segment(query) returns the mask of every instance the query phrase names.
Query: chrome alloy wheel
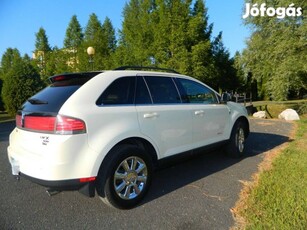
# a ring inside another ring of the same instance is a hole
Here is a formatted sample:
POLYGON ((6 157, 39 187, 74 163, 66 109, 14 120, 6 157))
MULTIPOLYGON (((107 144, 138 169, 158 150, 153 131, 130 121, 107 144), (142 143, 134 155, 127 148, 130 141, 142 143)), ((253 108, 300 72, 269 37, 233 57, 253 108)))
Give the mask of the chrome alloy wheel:
POLYGON ((130 200, 136 198, 142 192, 145 187, 147 180, 147 167, 144 161, 140 158, 135 156, 131 156, 122 161, 119 165, 114 174, 114 179, 113 181, 116 194, 121 198, 125 200, 130 200))
POLYGON ((236 144, 238 148, 239 152, 241 152, 242 153, 244 149, 245 136, 244 129, 241 127, 240 127, 237 133, 236 138, 236 144))

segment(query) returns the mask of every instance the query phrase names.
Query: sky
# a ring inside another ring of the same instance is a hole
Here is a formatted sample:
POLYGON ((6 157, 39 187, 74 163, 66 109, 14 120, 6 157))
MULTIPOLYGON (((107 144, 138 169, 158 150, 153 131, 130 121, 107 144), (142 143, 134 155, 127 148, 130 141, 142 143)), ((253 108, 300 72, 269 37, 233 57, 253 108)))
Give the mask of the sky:
MULTIPOLYGON (((35 46, 36 34, 41 26, 45 29, 48 40, 51 47, 57 46, 59 48, 63 47, 66 30, 73 15, 76 15, 79 22, 84 29, 89 19, 90 14, 95 13, 100 21, 103 22, 107 16, 117 31, 121 29, 122 21, 123 20, 122 13, 125 3, 130 0, 0 0, 0 59, 8 48, 16 48, 20 51, 21 55, 27 54, 31 57, 35 46)), ((217 36, 221 30, 223 33, 223 43, 232 56, 238 51, 242 51, 245 46, 245 42, 250 33, 247 27, 243 25, 242 17, 243 13, 244 0, 205 0, 207 9, 208 7, 209 22, 213 24, 213 36, 217 36)))

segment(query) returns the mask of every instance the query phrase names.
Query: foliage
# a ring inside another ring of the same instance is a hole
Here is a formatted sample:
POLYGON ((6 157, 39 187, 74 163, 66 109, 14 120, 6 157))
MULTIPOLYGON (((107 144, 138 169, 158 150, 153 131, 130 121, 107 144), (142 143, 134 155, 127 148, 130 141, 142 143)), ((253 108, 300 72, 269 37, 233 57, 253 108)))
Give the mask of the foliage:
MULTIPOLYGON (((283 19, 265 16, 266 17, 250 17, 245 20, 246 24, 250 25, 253 33, 247 43, 247 48, 243 53, 247 70, 252 72, 253 77, 258 83, 259 94, 261 98, 276 100, 285 100, 292 97, 301 97, 307 90, 307 41, 306 37, 307 29, 307 18, 302 16, 298 17, 286 17, 283 19)), ((279 0, 281 1, 267 0, 267 5, 275 8, 282 7, 288 7, 292 2, 297 7, 301 7, 306 10, 307 5, 307 1, 293 0, 279 0)), ((254 0, 253 4, 258 3, 258 7, 264 1, 254 0)), ((250 2, 249 0, 245 2, 250 2)))
POLYGON ((298 107, 298 111, 297 112, 302 115, 305 114, 307 115, 307 100, 306 102, 302 104, 298 107))
POLYGON ((38 33, 37 31, 36 35, 35 50, 38 51, 40 51, 47 52, 51 50, 51 48, 48 42, 48 37, 47 37, 45 29, 42 27, 40 27, 38 33))
POLYGON ((0 78, 2 78, 4 80, 7 74, 15 63, 16 62, 18 62, 20 57, 20 53, 17 49, 7 48, 6 52, 3 55, 1 61, 0 74, 0 78))
MULTIPOLYGON (((110 21, 107 17, 102 25, 96 14, 91 14, 87 25, 85 29, 85 34, 83 46, 83 50, 86 50, 90 46, 94 47, 95 51, 93 66, 94 69, 107 69, 110 64, 110 54, 114 52, 116 42, 115 37, 115 31, 110 21)), ((89 69, 88 64, 88 58, 85 52, 81 52, 79 57, 81 65, 81 69, 89 69)))
POLYGON ((45 29, 42 27, 40 27, 38 32, 36 33, 35 50, 35 55, 36 65, 39 67, 41 76, 42 78, 46 78, 48 76, 46 70, 46 65, 48 62, 49 56, 51 49, 50 45, 49 44, 45 29))
POLYGON ((83 40, 84 34, 83 34, 81 26, 78 20, 76 15, 73 15, 69 24, 66 30, 66 33, 64 41, 64 48, 76 50, 81 44, 83 40))
POLYGON ((208 23, 207 9, 203 0, 191 1, 193 0, 177 0, 173 1, 159 0, 131 0, 125 7, 123 13, 124 19, 119 41, 119 45, 115 55, 115 59, 118 65, 148 65, 172 68, 184 74, 191 75, 207 83, 215 88, 228 89, 234 89, 238 88, 239 82, 236 78, 236 72, 234 68, 234 61, 229 57, 229 53, 222 43, 222 37, 221 33, 212 43, 211 38, 213 25, 208 23))
POLYGON ((38 73, 31 63, 28 56, 22 57, 18 56, 12 61, 14 61, 10 69, 6 74, 5 79, 2 90, 2 97, 5 104, 5 108, 9 115, 14 116, 17 111, 25 100, 37 92, 43 86, 42 82, 38 73))
MULTIPOLYGON (((58 48, 53 51, 54 55, 50 59, 54 58, 56 59, 51 61, 54 65, 55 63, 53 62, 58 61, 56 57, 61 56, 60 60, 65 62, 63 63, 68 63, 66 67, 70 67, 71 70, 75 72, 77 71, 77 67, 78 61, 77 54, 81 45, 83 41, 84 34, 83 34, 81 26, 78 20, 76 15, 73 15, 69 24, 66 30, 66 33, 64 41, 64 48, 62 52, 59 52, 58 48)), ((54 67, 58 70, 57 66, 54 67)))
POLYGON ((3 85, 3 81, 0 77, 0 111, 4 111, 4 105, 1 94, 3 85))

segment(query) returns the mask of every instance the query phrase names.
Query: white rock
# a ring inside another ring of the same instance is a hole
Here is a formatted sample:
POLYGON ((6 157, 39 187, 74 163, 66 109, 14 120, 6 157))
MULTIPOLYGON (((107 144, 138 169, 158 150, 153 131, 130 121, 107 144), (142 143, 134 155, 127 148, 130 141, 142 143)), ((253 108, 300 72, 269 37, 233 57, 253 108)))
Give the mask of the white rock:
POLYGON ((266 113, 265 111, 257 111, 259 112, 255 112, 253 115, 253 117, 258 118, 265 118, 263 119, 267 118, 266 113))
POLYGON ((291 109, 287 109, 285 110, 281 113, 279 114, 278 118, 280 119, 284 119, 288 121, 296 120, 300 120, 299 116, 295 110, 291 109))

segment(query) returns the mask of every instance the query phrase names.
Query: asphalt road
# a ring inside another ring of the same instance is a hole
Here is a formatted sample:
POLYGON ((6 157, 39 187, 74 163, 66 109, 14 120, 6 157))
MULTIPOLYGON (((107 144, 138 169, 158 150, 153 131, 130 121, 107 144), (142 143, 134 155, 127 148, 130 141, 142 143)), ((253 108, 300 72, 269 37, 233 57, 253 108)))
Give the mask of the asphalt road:
POLYGON ((275 120, 261 120, 251 119, 251 134, 246 145, 248 155, 241 159, 230 159, 221 152, 207 153, 175 164, 161 170, 156 173, 148 195, 141 205, 131 210, 118 210, 105 206, 98 197, 88 198, 77 192, 63 192, 50 198, 45 192, 45 188, 30 182, 23 178, 19 181, 14 180, 7 157, 8 136, 14 126, 14 122, 0 123, 0 176, 1 180, 0 193, 0 229, 128 229, 229 229, 234 223, 230 210, 237 200, 242 187, 241 180, 250 180, 252 174, 257 171, 257 166, 262 160, 264 152, 272 149, 289 140, 289 133, 293 127, 293 123, 275 120))

